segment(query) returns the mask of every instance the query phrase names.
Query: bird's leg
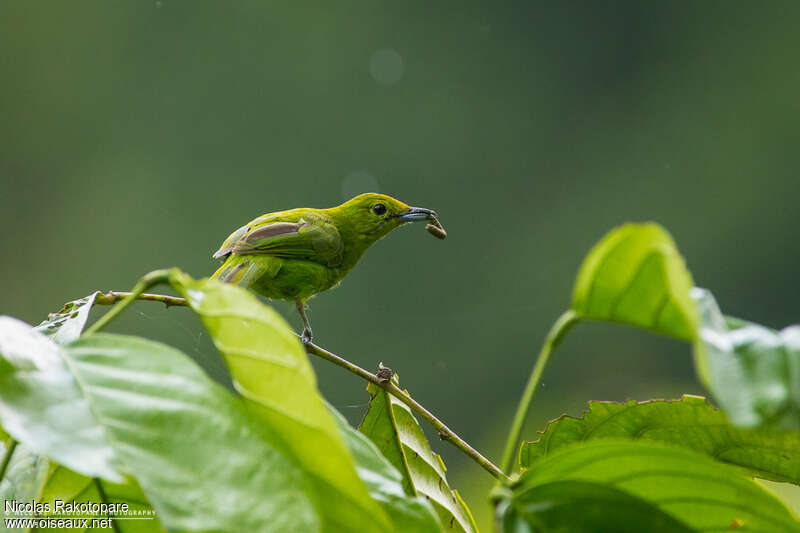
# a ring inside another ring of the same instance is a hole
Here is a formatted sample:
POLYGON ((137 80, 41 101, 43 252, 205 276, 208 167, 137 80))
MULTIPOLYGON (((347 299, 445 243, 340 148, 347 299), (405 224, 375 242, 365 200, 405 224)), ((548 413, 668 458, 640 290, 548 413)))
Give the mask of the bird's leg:
POLYGON ((304 302, 301 300, 295 300, 296 308, 302 319, 304 324, 304 328, 300 337, 302 344, 309 344, 312 340, 312 330, 308 319, 305 312, 304 306, 304 302))

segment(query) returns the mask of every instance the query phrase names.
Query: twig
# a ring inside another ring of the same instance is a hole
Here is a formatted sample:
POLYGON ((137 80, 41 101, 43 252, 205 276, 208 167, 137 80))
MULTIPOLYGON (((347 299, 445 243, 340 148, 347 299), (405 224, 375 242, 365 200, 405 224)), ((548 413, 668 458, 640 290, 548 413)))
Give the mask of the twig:
MULTIPOLYGON (((141 300, 154 301, 164 303, 166 307, 177 306, 187 306, 185 298, 166 295, 145 293, 138 294, 136 299, 141 300)), ((94 304, 105 305, 112 305, 131 295, 131 292, 124 292, 111 291, 98 294, 94 304)))
MULTIPOLYGON (((159 283, 164 282, 169 280, 170 274, 170 270, 157 270, 144 275, 130 293, 126 293, 116 305, 84 332, 88 335, 98 331, 110 323, 120 313, 143 294, 145 290, 159 283)), ((111 297, 105 299, 98 297, 95 303, 106 304, 112 304, 118 300, 111 297)), ((163 296, 157 300, 161 301, 169 297, 163 296)))
MULTIPOLYGON (((379 377, 335 354, 309 342, 305 346, 306 352, 327 360, 386 390, 431 424, 437 431, 440 438, 451 443, 497 479, 503 481, 510 480, 499 468, 473 448, 436 417, 404 391, 390 381, 379 377)), ((168 306, 188 306, 185 298, 143 293, 146 289, 165 280, 169 275, 168 271, 155 271, 142 279, 131 292, 116 292, 100 293, 94 303, 101 305, 110 305, 121 302, 88 329, 86 333, 92 333, 103 327, 134 300, 138 299, 165 303, 168 306)))

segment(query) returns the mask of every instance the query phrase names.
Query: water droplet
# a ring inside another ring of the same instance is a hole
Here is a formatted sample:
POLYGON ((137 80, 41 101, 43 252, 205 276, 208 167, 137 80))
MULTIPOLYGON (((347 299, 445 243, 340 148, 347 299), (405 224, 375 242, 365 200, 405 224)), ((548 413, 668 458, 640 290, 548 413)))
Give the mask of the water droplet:
POLYGON ((156 0, 155 5, 156 8, 161 8, 163 6, 163 2, 160 0, 156 0))
POLYGON ((379 192, 379 188, 377 180, 369 173, 363 170, 351 172, 343 180, 341 186, 341 192, 343 199, 348 200, 353 197, 366 192, 379 192))
POLYGON ((397 83, 403 77, 404 71, 404 65, 403 60, 399 53, 395 50, 390 48, 383 48, 375 51, 372 55, 370 61, 370 72, 374 80, 379 84, 388 86, 397 83))

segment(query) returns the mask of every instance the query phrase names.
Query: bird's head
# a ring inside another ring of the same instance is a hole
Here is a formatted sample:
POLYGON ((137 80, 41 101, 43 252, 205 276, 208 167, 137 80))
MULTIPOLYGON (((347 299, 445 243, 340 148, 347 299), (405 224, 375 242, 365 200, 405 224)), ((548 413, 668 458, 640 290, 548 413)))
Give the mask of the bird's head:
POLYGON ((331 213, 335 218, 344 222, 350 231, 356 233, 361 241, 373 242, 383 237, 396 228, 408 222, 433 220, 437 216, 435 212, 429 209, 410 206, 398 200, 386 195, 375 193, 366 193, 357 196, 341 205, 331 209, 331 213))

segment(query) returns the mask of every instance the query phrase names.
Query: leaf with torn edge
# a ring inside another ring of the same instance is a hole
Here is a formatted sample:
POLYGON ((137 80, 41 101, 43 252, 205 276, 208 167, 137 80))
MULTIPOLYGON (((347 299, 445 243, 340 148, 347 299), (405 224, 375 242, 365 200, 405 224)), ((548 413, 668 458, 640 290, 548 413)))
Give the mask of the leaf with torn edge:
MULTIPOLYGON (((369 383, 367 390, 372 398, 367 412, 358 430, 368 437, 403 476, 404 487, 409 495, 424 495, 433 503, 446 531, 473 532, 477 530, 471 513, 457 491, 450 489, 446 477, 446 469, 439 455, 432 452, 429 444, 419 424, 407 406, 381 388, 369 383)), ((392 379, 396 385, 398 381, 396 374, 392 379)))
POLYGON ((58 344, 65 344, 77 339, 81 334, 87 322, 91 310, 95 303, 96 299, 100 293, 98 291, 87 296, 67 303, 56 313, 51 314, 48 319, 39 324, 35 329, 45 334, 58 344))
POLYGON ((404 478, 381 453, 367 437, 350 426, 343 416, 328 404, 329 409, 343 435, 356 464, 357 471, 366 484, 372 497, 386 510, 396 530, 403 533, 440 533, 441 527, 438 516, 430 502, 421 496, 413 496, 406 494, 402 484, 404 478))
POLYGON ((589 403, 589 411, 581 418, 563 416, 549 423, 537 441, 523 441, 520 451, 520 466, 527 469, 543 458, 572 444, 603 439, 628 439, 638 441, 655 441, 691 449, 719 461, 747 469, 751 475, 773 480, 800 483, 800 435, 786 431, 755 431, 738 428, 729 423, 723 411, 713 408, 703 397, 684 395, 682 399, 669 401, 657 400, 642 402, 629 401, 624 403, 594 401, 589 403))

